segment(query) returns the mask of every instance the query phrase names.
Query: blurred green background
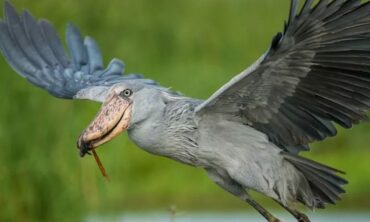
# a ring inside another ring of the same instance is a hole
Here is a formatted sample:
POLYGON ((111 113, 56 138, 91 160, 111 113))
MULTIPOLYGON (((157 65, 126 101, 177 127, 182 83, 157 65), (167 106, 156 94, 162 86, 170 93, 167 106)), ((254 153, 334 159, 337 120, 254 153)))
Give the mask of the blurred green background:
MULTIPOLYGON (((100 105, 87 101, 66 101, 53 98, 43 91, 34 87, 13 72, 4 60, 0 60, 0 221, 79 221, 91 214, 111 214, 146 210, 166 212, 172 206, 177 206, 178 211, 219 211, 250 210, 245 204, 223 191, 211 182, 202 170, 189 167, 164 158, 153 156, 139 149, 124 135, 106 145, 98 151, 111 178, 111 182, 104 181, 92 157, 80 158, 76 148, 76 140, 79 134, 94 116, 100 105)), ((100 45, 106 62, 115 57, 125 60, 127 72, 141 73, 189 96, 201 98, 206 98, 228 80, 248 66, 266 50, 274 34, 281 30, 288 13, 289 1, 263 0, 119 0, 102 1, 92 0, 65 0, 61 1, 41 0, 13 0, 13 4, 19 9, 28 8, 34 16, 50 19, 63 36, 66 22, 73 21, 83 33, 94 37, 100 45)), ((343 209, 362 210, 370 209, 370 125, 366 123, 349 130, 339 130, 339 135, 322 143, 314 144, 312 152, 305 155, 346 171, 350 183, 346 188, 348 192, 333 210, 343 209)), ((277 206, 257 194, 259 201, 272 207, 277 206)))

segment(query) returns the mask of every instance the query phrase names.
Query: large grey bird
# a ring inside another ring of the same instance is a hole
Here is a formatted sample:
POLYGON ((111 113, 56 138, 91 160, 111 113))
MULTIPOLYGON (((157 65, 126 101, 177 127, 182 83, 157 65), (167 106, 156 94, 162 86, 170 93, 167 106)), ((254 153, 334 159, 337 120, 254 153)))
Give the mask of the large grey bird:
POLYGON ((310 221, 305 215, 293 208, 292 204, 299 202, 312 209, 323 208, 328 204, 334 204, 345 191, 342 187, 348 182, 337 175, 341 171, 299 156, 300 152, 309 150, 309 143, 336 135, 335 123, 347 129, 367 118, 366 112, 370 107, 370 3, 357 0, 321 0, 315 5, 313 0, 306 0, 300 9, 298 0, 291 0, 290 15, 283 32, 274 37, 270 47, 255 63, 235 77, 204 101, 183 96, 138 75, 123 75, 124 64, 115 58, 104 69, 99 48, 90 36, 83 39, 75 26, 68 25, 66 37, 70 57, 65 54, 63 46, 50 22, 42 19, 37 21, 25 10, 20 16, 9 3, 5 2, 4 20, 0 22, 0 40, 1 52, 14 70, 33 84, 60 98, 69 99, 89 99, 103 103, 101 110, 92 122, 83 132, 78 140, 78 147, 82 156, 125 131, 138 146, 151 153, 171 158, 186 164, 205 169, 212 180, 222 188, 251 205, 269 221, 279 221, 248 195, 248 190, 254 190, 275 200, 300 221, 310 221))

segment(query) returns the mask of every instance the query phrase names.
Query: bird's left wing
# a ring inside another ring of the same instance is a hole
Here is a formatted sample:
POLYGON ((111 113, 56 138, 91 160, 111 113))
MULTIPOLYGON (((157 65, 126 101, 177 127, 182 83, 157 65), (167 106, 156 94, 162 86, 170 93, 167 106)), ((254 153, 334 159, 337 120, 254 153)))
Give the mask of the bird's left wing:
POLYGON ((290 15, 283 34, 278 34, 273 40, 270 50, 247 70, 238 75, 203 103, 196 108, 197 116, 208 115, 218 113, 234 120, 239 121, 267 134, 270 140, 284 149, 295 152, 308 148, 307 144, 337 134, 333 122, 347 128, 367 118, 366 112, 370 107, 370 2, 363 3, 359 0, 321 0, 314 6, 314 0, 306 0, 302 8, 298 13, 299 0, 291 0, 291 6, 290 15), (298 150, 289 150, 293 146, 298 150))
POLYGON ((148 84, 156 84, 150 80, 142 79, 141 75, 132 74, 128 75, 123 75, 124 69, 124 65, 122 61, 117 59, 112 59, 108 67, 104 69, 100 51, 95 41, 90 36, 83 39, 79 31, 74 25, 69 23, 66 34, 67 45, 69 50, 70 58, 65 54, 64 48, 56 32, 51 23, 43 19, 36 21, 30 13, 25 10, 20 16, 8 1, 5 1, 4 8, 4 20, 0 21, 0 49, 7 61, 15 71, 25 78, 34 85, 46 90, 51 94, 60 98, 70 99, 74 98, 81 99, 88 99, 103 102, 105 93, 110 86, 121 81, 143 81, 148 84))

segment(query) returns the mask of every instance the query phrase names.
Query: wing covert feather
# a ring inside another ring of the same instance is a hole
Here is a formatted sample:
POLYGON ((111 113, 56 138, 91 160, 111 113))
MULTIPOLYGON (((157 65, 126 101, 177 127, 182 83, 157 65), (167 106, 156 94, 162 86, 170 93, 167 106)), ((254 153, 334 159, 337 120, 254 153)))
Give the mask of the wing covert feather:
POLYGON ((347 128, 368 118, 366 113, 370 108, 370 3, 353 0, 320 0, 315 6, 312 0, 306 0, 299 12, 299 0, 291 0, 291 7, 288 21, 285 26, 284 32, 275 36, 269 50, 250 68, 240 74, 215 93, 196 109, 198 116, 209 115, 216 112, 235 117, 235 120, 251 126, 267 134, 271 141, 287 151, 296 152, 307 149, 307 144, 317 140, 322 140, 329 136, 336 135, 335 123, 347 128))
MULTIPOLYGON (((36 20, 28 11, 24 11, 19 15, 13 6, 7 1, 4 2, 4 18, 0 23, 0 49, 6 60, 16 72, 25 78, 34 85, 46 90, 51 94, 57 97, 66 99, 83 98, 78 92, 88 90, 97 91, 101 94, 102 89, 107 89, 112 85, 119 82, 129 80, 143 81, 146 84, 156 84, 154 81, 145 79, 140 75, 135 74, 123 75, 125 64, 120 60, 116 59, 112 59, 107 68, 104 69, 101 53, 98 46, 94 40, 90 37, 83 38, 80 33, 77 27, 72 24, 68 25, 66 33, 67 46, 70 56, 67 56, 62 43, 54 28, 50 22, 44 19, 36 20), (92 90, 95 86, 96 90, 92 90)), ((101 96, 94 98, 90 92, 89 99, 101 102, 101 96)))

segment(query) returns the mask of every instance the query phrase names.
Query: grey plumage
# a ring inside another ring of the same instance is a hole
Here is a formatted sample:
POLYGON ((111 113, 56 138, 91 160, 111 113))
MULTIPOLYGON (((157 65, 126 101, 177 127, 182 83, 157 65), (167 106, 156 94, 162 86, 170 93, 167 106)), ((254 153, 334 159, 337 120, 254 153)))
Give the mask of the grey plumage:
POLYGON ((111 60, 107 68, 104 69, 100 51, 94 40, 90 36, 83 39, 78 29, 71 23, 68 25, 66 34, 67 44, 70 54, 70 59, 66 55, 62 44, 52 25, 47 21, 42 19, 37 22, 29 12, 25 10, 20 17, 8 1, 5 1, 4 8, 5 19, 0 22, 0 46, 3 54, 13 69, 33 84, 41 88, 45 89, 51 94, 60 98, 71 99, 81 90, 98 86, 105 86, 108 88, 114 84, 126 80, 134 80, 142 81, 148 84, 157 84, 153 81, 143 79, 141 75, 134 74, 126 75, 122 75, 124 71, 124 64, 121 60, 115 59, 111 60))
POLYGON ((337 123, 346 128, 367 119, 366 111, 370 108, 370 63, 367 55, 370 49, 369 40, 370 17, 368 15, 370 8, 369 2, 363 4, 359 1, 321 1, 313 8, 313 1, 306 1, 302 10, 298 13, 298 1, 292 1, 290 15, 283 34, 275 38, 270 49, 254 67, 243 72, 216 93, 207 101, 198 108, 198 112, 207 114, 216 110, 227 110, 228 114, 241 116, 237 121, 241 121, 267 134, 272 142, 287 150, 287 147, 298 146, 336 135, 336 131, 332 122, 337 123))
POLYGON ((46 20, 37 21, 26 11, 20 17, 9 3, 5 1, 5 20, 0 22, 0 47, 2 53, 14 70, 35 85, 48 91, 56 97, 72 99, 88 99, 103 102, 102 108, 91 127, 83 132, 78 142, 82 155, 114 137, 127 128, 129 137, 140 147, 151 153, 168 157, 189 165, 204 168, 213 181, 227 191, 252 205, 269 221, 278 220, 253 200, 246 191, 254 190, 274 199, 301 221, 309 221, 305 215, 290 207, 292 203, 299 202, 311 208, 324 208, 326 204, 334 204, 344 192, 343 186, 348 182, 339 176, 344 172, 299 156, 299 151, 309 151, 309 143, 336 135, 335 123, 347 128, 368 118, 366 113, 370 108, 370 2, 363 3, 359 0, 320 0, 315 6, 312 0, 306 0, 299 10, 299 0, 291 0, 291 8, 283 33, 279 33, 273 38, 269 50, 252 65, 218 90, 208 99, 204 101, 183 96, 138 75, 123 75, 124 64, 115 58, 104 70, 100 51, 95 41, 91 37, 82 38, 77 28, 71 24, 67 28, 67 41, 70 57, 66 56, 62 45, 52 25, 46 20), (99 132, 101 121, 112 125, 104 127, 105 133, 99 132), (125 104, 119 109, 115 110, 116 104, 125 104), (120 124, 125 127, 121 129, 114 128, 120 124), (126 113, 130 113, 129 122, 126 113))

